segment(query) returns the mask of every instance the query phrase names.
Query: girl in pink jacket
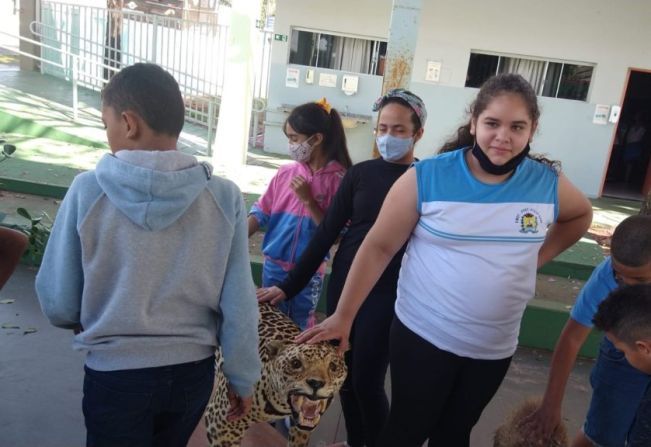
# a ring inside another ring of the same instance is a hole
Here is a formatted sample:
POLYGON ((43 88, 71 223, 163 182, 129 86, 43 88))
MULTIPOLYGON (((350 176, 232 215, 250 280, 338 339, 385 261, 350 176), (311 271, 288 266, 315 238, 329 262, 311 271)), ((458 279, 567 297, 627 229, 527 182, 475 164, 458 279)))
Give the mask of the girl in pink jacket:
MULTIPOLYGON (((281 166, 265 192, 252 207, 248 217, 249 237, 261 228, 266 228, 262 249, 264 257, 262 287, 269 287, 280 283, 299 258, 315 231, 331 201, 347 168, 352 165, 348 152, 343 126, 338 112, 323 99, 318 102, 306 103, 293 109, 286 121, 283 129, 289 141, 289 154, 296 162, 281 166)), ((326 259, 306 287, 291 300, 287 300, 279 304, 280 309, 285 313, 302 329, 314 325, 314 311, 321 293, 326 259)))

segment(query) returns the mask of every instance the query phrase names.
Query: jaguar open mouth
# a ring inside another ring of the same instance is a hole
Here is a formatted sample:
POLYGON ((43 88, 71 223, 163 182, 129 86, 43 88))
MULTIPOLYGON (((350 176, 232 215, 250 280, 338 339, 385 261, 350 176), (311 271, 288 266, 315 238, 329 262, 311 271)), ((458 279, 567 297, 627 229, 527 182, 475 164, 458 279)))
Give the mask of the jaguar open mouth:
POLYGON ((329 398, 325 398, 313 399, 304 395, 292 395, 290 398, 290 403, 293 415, 296 425, 303 429, 312 429, 317 426, 323 413, 327 409, 329 398))

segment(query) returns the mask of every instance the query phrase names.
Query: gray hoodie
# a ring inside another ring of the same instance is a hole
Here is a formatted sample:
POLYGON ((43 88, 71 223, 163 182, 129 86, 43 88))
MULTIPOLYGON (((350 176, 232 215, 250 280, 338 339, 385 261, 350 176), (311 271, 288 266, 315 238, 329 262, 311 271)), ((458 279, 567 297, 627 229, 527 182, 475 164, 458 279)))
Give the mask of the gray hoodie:
POLYGON ((73 348, 88 351, 86 366, 101 371, 152 367, 196 361, 212 356, 219 344, 224 357, 224 371, 235 391, 242 396, 250 395, 260 375, 261 365, 258 353, 258 310, 250 268, 245 205, 240 191, 232 182, 211 176, 211 167, 177 151, 124 151, 102 157, 95 169, 76 177, 60 207, 36 282, 37 293, 44 313, 56 327, 71 328, 81 324, 84 330, 74 338, 73 348))

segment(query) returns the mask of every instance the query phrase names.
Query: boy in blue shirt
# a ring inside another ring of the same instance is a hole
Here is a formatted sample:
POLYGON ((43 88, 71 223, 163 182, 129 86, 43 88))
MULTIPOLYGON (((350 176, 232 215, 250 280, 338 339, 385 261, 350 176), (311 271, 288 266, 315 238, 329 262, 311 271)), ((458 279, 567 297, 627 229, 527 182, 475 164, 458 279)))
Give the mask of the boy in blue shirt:
MULTIPOLYGON (((620 285, 627 285, 651 283, 651 216, 636 215, 623 220, 615 229, 611 243, 611 255, 597 266, 579 294, 570 316, 559 338, 553 354, 547 387, 541 407, 532 417, 533 429, 548 437, 561 419, 561 404, 566 384, 579 350, 589 334, 593 325, 592 320, 600 303, 620 285)), ((623 447, 634 420, 636 412, 651 378, 631 366, 620 351, 615 347, 607 335, 603 340, 590 380, 593 393, 583 429, 574 440, 573 447, 589 447, 594 446, 623 447)))
MULTIPOLYGON (((651 285, 646 284, 624 287, 613 292, 601 303, 593 320, 596 328, 605 332, 616 348, 623 352, 630 365, 647 375, 651 375, 651 285)), ((634 424, 629 434, 627 447, 646 447, 651 445, 651 388, 647 388, 645 395, 638 408, 634 424)))
POLYGON ((102 115, 111 151, 99 161, 95 170, 77 175, 60 207, 35 285, 43 311, 54 326, 75 329, 74 349, 86 351, 83 407, 89 447, 156 446, 184 447, 202 415, 212 391, 214 375, 214 351, 220 346, 224 360, 222 367, 235 397, 231 401, 230 418, 243 417, 250 407, 253 388, 260 375, 261 365, 258 353, 258 308, 250 269, 245 205, 240 191, 232 182, 212 176, 212 167, 176 150, 177 140, 184 123, 184 103, 177 83, 171 75, 154 64, 135 64, 116 74, 102 92, 102 115))

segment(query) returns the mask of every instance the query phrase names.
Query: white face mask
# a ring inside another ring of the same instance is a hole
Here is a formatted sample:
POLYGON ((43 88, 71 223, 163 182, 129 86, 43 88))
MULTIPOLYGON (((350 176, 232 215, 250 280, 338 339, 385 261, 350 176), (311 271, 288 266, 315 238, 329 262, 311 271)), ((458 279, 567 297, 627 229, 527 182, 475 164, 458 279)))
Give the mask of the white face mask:
POLYGON ((395 137, 387 134, 376 137, 376 143, 380 154, 385 161, 396 161, 401 159, 412 149, 414 142, 414 137, 405 138, 395 137))
POLYGON ((315 147, 307 142, 312 138, 310 137, 300 143, 289 143, 288 148, 290 157, 295 160, 299 162, 307 162, 310 158, 314 148, 315 147))

